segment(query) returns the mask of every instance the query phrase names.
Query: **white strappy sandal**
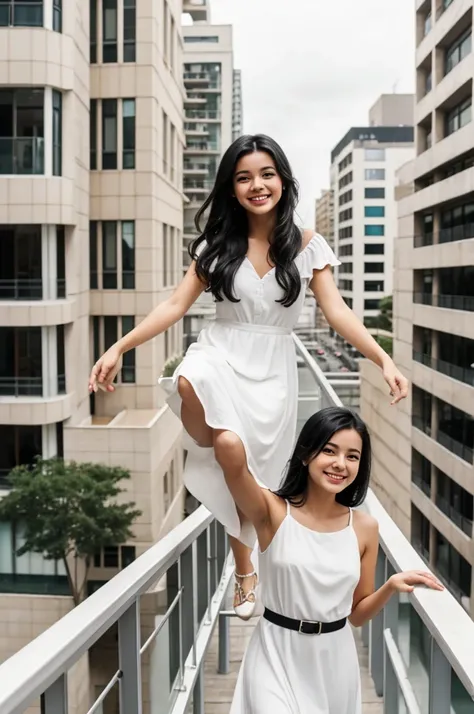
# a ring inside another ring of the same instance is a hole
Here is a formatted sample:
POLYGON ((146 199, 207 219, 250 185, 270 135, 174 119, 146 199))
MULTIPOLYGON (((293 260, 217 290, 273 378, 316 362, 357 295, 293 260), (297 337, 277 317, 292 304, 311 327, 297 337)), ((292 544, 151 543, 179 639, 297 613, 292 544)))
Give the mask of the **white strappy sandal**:
POLYGON ((237 616, 243 620, 249 620, 254 614, 256 606, 256 589, 258 581, 257 573, 254 571, 250 573, 241 575, 242 574, 235 573, 235 589, 234 593, 238 600, 239 601, 237 605, 234 604, 234 611, 237 616), (246 593, 238 579, 242 580, 251 577, 255 577, 255 586, 246 593))

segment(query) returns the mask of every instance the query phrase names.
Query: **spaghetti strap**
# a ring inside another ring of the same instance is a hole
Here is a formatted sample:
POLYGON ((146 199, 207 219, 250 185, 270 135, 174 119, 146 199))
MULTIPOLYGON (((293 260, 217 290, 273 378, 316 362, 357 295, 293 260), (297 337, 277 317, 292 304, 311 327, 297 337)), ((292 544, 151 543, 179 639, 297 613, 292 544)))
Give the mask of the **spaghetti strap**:
POLYGON ((286 503, 286 515, 289 516, 290 514, 290 504, 289 500, 285 499, 286 503))
POLYGON ((353 509, 351 508, 349 508, 349 520, 348 525, 349 527, 352 526, 353 522, 353 509))

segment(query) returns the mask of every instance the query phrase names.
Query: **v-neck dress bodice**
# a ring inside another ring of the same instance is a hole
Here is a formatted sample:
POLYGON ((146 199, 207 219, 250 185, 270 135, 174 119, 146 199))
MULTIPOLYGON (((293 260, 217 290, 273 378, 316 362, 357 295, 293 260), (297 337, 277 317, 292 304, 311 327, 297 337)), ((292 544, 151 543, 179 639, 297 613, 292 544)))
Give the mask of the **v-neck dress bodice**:
MULTIPOLYGON (((168 404, 179 417, 182 403, 176 390, 179 376, 185 377, 192 385, 204 409, 207 424, 213 428, 234 431, 243 442, 250 472, 264 486, 274 489, 278 486, 294 443, 296 424, 298 385, 295 350, 291 334, 298 321, 304 302, 306 291, 314 271, 340 264, 323 237, 316 233, 295 260, 301 279, 301 291, 295 303, 288 308, 277 302, 284 294, 277 282, 273 267, 263 278, 259 276, 248 258, 244 259, 234 278, 234 294, 240 301, 235 303, 226 299, 216 303, 216 319, 202 330, 196 343, 192 344, 171 379, 159 381, 169 394, 168 404)), ((192 494, 211 511, 233 536, 252 546, 255 541, 254 528, 241 528, 236 508, 211 448, 201 448, 188 438, 185 443, 188 453, 184 476, 185 485, 192 494)))

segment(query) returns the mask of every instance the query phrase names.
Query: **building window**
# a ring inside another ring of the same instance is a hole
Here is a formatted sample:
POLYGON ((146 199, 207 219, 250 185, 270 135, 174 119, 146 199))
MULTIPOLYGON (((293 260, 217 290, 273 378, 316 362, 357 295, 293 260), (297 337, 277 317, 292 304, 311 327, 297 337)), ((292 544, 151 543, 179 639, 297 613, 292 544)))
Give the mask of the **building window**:
POLYGON ((163 110, 162 115, 162 135, 163 139, 162 144, 163 171, 163 173, 166 177, 168 174, 168 167, 169 169, 168 160, 168 148, 169 150, 168 141, 168 118, 165 112, 163 110))
POLYGON ((135 122, 136 103, 134 99, 123 99, 123 155, 122 159, 123 165, 123 169, 135 169, 135 146, 136 142, 135 137, 135 122))
POLYGON ((338 168, 339 172, 341 172, 350 165, 352 164, 353 157, 352 153, 349 153, 340 163, 339 161, 338 168))
POLYGON ((364 176, 365 176, 365 180, 385 180, 385 169, 381 169, 377 168, 378 169, 365 169, 364 176))
POLYGON ((117 221, 102 221, 102 281, 103 289, 117 289, 117 221))
POLYGON ((117 7, 117 0, 103 0, 103 24, 102 63, 117 63, 117 22, 118 18, 117 7))
POLYGON ((352 226, 346 226, 348 227, 340 228, 338 232, 340 241, 341 240, 348 239, 348 238, 352 238, 352 226))
POLYGON ((0 444, 2 444, 0 451, 0 484, 4 487, 10 487, 6 478, 13 468, 20 465, 26 465, 33 464, 35 458, 42 455, 42 426, 4 425, 0 425, 0 444))
POLYGON ((432 15, 430 11, 426 16, 424 20, 424 24, 423 31, 425 37, 431 30, 432 26, 432 15))
POLYGON ((351 280, 340 280, 339 282, 339 286, 340 290, 351 291, 353 290, 353 281, 351 280))
POLYGON ((62 0, 53 0, 53 31, 61 33, 62 31, 62 0))
POLYGON ((433 399, 431 394, 413 384, 412 391, 412 425, 420 430, 427 435, 431 437, 432 403, 433 399))
POLYGON ((367 255, 383 255, 384 253, 384 248, 385 248, 384 244, 365 244, 364 247, 364 254, 367 255))
POLYGON ((339 256, 341 257, 348 256, 352 256, 353 254, 353 246, 354 245, 350 244, 349 245, 345 245, 340 247, 339 252, 339 256))
POLYGON ((343 205, 353 200, 353 194, 352 190, 349 190, 339 196, 339 205, 343 205))
POLYGON ((90 63, 93 64, 97 63, 97 37, 98 39, 97 30, 97 0, 90 0, 90 15, 89 22, 90 44, 90 63))
POLYGON ((366 299, 365 301, 364 299, 364 310, 379 310, 380 302, 379 300, 366 299))
POLYGON ((437 485, 436 504, 441 511, 465 533, 472 538, 473 510, 473 496, 458 484, 437 468, 436 472, 437 476, 436 481, 437 485))
POLYGON ((53 90, 52 96, 53 110, 53 130, 52 135, 53 145, 52 149, 53 153, 53 161, 52 163, 53 175, 60 176, 62 172, 62 96, 59 91, 53 90))
POLYGON ((384 199, 385 197, 385 188, 365 188, 364 195, 366 199, 384 199))
POLYGON ((431 496, 431 462, 416 450, 412 447, 412 459, 411 480, 416 485, 430 498, 431 496))
POLYGON ((98 226, 97 221, 90 221, 89 226, 89 247, 90 251, 89 256, 90 278, 90 289, 98 289, 98 267, 97 252, 98 248, 97 233, 97 228, 98 226))
POLYGON ((213 43, 217 44, 219 41, 219 36, 186 36, 182 39, 184 39, 184 43, 188 44, 195 43, 213 43))
POLYGON ((424 76, 424 93, 425 95, 432 91, 432 72, 431 70, 427 72, 426 72, 424 76))
POLYGON ((441 243, 462 240, 474 237, 474 203, 473 201, 442 211, 440 218, 441 228, 439 234, 439 242, 441 243))
POLYGON ((412 503, 411 514, 411 542, 416 551, 428 562, 430 558, 430 522, 412 503))
POLYGON ((342 177, 339 181, 339 190, 341 190, 346 186, 352 183, 353 179, 353 175, 352 171, 350 171, 342 177))
POLYGON ((339 222, 343 222, 346 221, 351 220, 353 216, 353 212, 352 208, 349 208, 339 213, 339 222))
POLYGON ((66 271, 65 240, 65 231, 64 226, 57 226, 56 233, 56 262, 57 284, 57 299, 66 298, 66 271))
POLYGON ((384 225, 380 224, 376 224, 372 225, 364 225, 364 235, 369 237, 370 236, 380 237, 385 235, 384 229, 384 225))
POLYGON ((0 27, 16 26, 31 27, 43 27, 43 0, 26 2, 23 0, 3 0, 0 4, 0 27))
MULTIPOLYGON (((132 316, 102 316, 104 317, 93 316, 93 351, 95 360, 104 352, 117 342, 119 333, 122 336, 128 333, 134 326, 135 318, 132 316)), ((122 368, 114 381, 121 383, 135 383, 136 379, 135 356, 135 349, 132 349, 123 355, 123 361, 122 368)))
POLYGON ((124 0, 124 7, 123 48, 123 61, 126 63, 136 61, 136 0, 124 0))
POLYGON ((112 170, 117 169, 117 99, 102 99, 102 170, 112 170))
POLYGON ((42 242, 40 225, 7 225, 0 226, 0 300, 43 300, 42 264, 42 242))
POLYGON ((445 135, 447 136, 462 128, 472 121, 472 97, 469 97, 448 112, 445 117, 445 135))
POLYGON ((122 289, 135 289, 135 221, 123 221, 121 225, 122 227, 122 239, 121 243, 122 247, 122 289))
POLYGON ((106 221, 102 222, 90 221, 90 289, 135 289, 135 221, 106 221), (99 253, 102 255, 102 267, 101 280, 99 279, 98 260, 99 253), (121 266, 121 285, 118 284, 119 266, 121 266))
POLYGON ((123 569, 132 563, 136 558, 136 551, 135 546, 105 546, 103 550, 96 553, 94 557, 94 567, 99 568, 114 568, 123 569))
POLYGON ((0 174, 12 174, 35 175, 44 174, 44 90, 28 88, 9 88, 0 90, 0 174))
POLYGON ((346 263, 342 263, 339 269, 339 274, 351 274, 353 271, 353 264, 352 262, 348 262, 346 263))
POLYGON ((472 28, 469 28, 446 49, 445 58, 445 74, 447 74, 472 51, 472 28))
POLYGON ((97 99, 91 99, 90 102, 90 170, 97 170, 97 99))
POLYGON ((365 206, 364 209, 364 213, 365 217, 385 217, 385 207, 383 206, 365 206))
POLYGON ((439 399, 437 400, 438 410, 438 422, 437 439, 440 444, 467 462, 473 464, 474 432, 474 417, 439 399))
POLYGON ((43 396, 43 380, 42 369, 43 365, 42 350, 42 340, 41 327, 0 327, 0 396, 43 396))
POLYGON ((367 292, 383 292, 384 290, 384 281, 382 280, 377 280, 375 281, 365 281, 364 284, 364 291, 367 292))
POLYGON ((384 271, 384 263, 382 262, 365 262, 364 265, 364 272, 367 273, 383 273, 384 271))
POLYGON ((365 161, 385 161, 385 149, 365 149, 364 153, 364 157, 365 161))
POLYGON ((435 566, 439 574, 444 580, 453 593, 458 599, 462 599, 463 597, 470 598, 471 592, 471 566, 447 540, 435 528, 436 540, 436 549, 435 566))

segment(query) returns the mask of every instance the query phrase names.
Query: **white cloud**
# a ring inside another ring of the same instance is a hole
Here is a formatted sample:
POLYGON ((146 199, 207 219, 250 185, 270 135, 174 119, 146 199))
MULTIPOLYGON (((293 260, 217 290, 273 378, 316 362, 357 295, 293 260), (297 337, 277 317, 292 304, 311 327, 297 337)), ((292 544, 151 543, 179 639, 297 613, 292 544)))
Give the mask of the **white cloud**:
POLYGON ((316 0, 211 0, 211 20, 217 24, 232 24, 234 29, 235 67, 242 69, 244 109, 244 131, 250 133, 264 132, 271 135, 280 143, 288 155, 301 186, 302 198, 298 212, 306 226, 313 226, 315 197, 329 184, 330 152, 350 127, 367 123, 368 110, 381 93, 400 92, 414 91, 414 0, 333 0, 329 3, 316 0))

